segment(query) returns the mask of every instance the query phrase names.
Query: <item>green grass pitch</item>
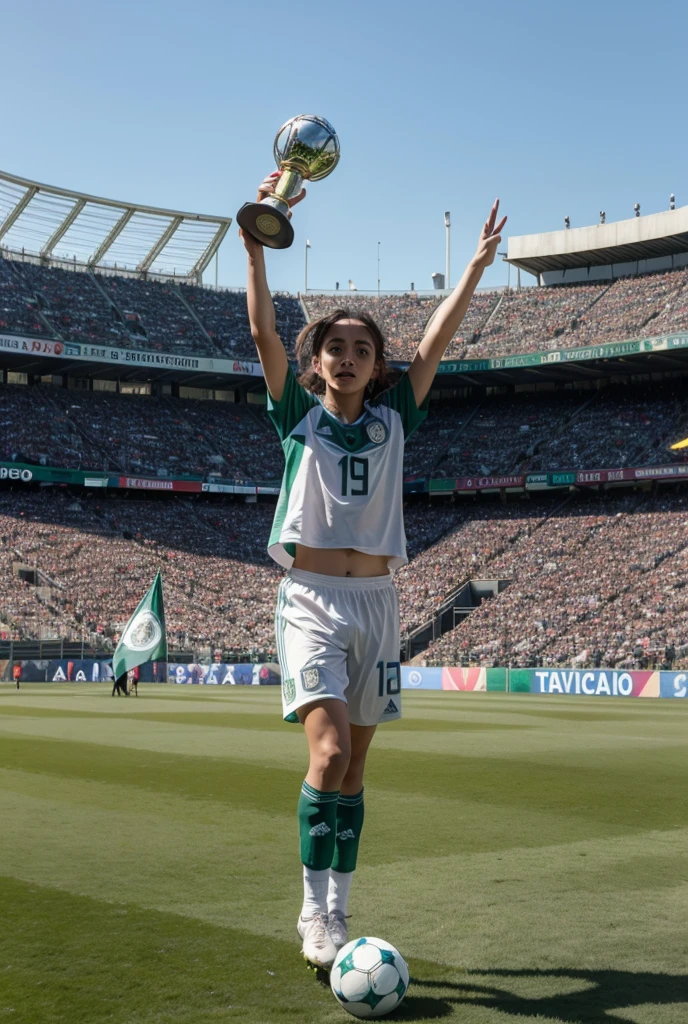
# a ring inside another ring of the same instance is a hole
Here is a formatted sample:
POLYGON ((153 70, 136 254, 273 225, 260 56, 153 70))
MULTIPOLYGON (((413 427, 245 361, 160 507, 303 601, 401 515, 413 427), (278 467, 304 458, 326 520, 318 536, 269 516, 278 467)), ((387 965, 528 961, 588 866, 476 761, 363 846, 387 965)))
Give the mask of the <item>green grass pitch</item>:
MULTIPOLYGON (((109 686, 28 684, 18 692, 6 683, 0 691, 0 1024, 210 1024, 235 1020, 250 1024, 322 1024, 352 1020, 304 967, 295 930, 301 894, 295 809, 307 756, 301 728, 282 724, 277 689, 141 686, 139 698, 110 698, 109 686)), ((688 1021, 688 702, 406 692, 404 720, 381 727, 371 751, 366 784, 366 822, 351 903, 351 935, 379 935, 395 943, 408 959, 413 981, 405 1004, 391 1019, 495 1024, 541 1022, 576 1024, 680 1024, 688 1021)))

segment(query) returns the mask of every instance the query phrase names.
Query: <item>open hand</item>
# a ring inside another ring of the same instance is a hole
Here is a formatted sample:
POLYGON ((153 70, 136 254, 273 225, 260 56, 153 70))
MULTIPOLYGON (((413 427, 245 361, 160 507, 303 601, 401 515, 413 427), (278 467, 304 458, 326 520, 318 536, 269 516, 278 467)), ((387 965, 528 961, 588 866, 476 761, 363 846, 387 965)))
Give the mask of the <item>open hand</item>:
POLYGON ((507 220, 505 215, 497 225, 496 221, 499 208, 499 198, 494 203, 489 216, 482 229, 473 263, 483 269, 493 263, 498 246, 501 241, 501 232, 507 220))

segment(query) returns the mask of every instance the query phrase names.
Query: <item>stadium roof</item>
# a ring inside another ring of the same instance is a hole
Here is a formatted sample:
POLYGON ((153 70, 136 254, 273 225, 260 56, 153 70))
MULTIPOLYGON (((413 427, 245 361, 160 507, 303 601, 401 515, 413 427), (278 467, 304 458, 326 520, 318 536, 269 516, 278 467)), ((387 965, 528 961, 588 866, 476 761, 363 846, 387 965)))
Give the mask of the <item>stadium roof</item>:
POLYGON ((60 264, 78 264, 89 268, 126 270, 134 272, 177 276, 198 281, 223 239, 231 223, 231 218, 183 212, 106 199, 43 184, 0 172, 0 246, 60 264))
POLYGON ((688 205, 680 208, 646 216, 640 216, 621 221, 508 238, 507 262, 537 276, 546 272, 642 261, 688 253, 688 205))

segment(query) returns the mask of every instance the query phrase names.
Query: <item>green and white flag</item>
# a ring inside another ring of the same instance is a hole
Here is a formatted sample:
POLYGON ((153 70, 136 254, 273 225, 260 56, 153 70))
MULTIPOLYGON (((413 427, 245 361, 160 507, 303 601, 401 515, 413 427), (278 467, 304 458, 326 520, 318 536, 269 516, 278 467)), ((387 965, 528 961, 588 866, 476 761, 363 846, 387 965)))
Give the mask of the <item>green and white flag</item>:
POLYGON ((159 569, 152 585, 138 606, 123 632, 113 656, 113 672, 116 679, 125 672, 150 661, 165 660, 167 656, 167 649, 161 574, 159 569))

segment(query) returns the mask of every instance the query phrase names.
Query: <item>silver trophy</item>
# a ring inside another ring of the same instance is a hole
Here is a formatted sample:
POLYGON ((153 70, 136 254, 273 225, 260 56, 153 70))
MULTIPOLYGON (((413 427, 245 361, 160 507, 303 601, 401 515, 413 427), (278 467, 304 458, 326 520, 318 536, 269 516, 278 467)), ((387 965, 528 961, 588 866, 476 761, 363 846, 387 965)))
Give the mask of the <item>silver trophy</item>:
POLYGON ((274 154, 275 160, 282 173, 274 193, 260 202, 248 202, 243 205, 237 215, 237 221, 241 228, 265 246, 278 249, 288 248, 293 242, 294 232, 289 219, 289 200, 299 194, 304 180, 316 181, 326 177, 333 171, 338 162, 340 154, 339 141, 334 129, 325 119, 314 115, 299 115, 286 122, 277 134, 274 144, 274 154))

